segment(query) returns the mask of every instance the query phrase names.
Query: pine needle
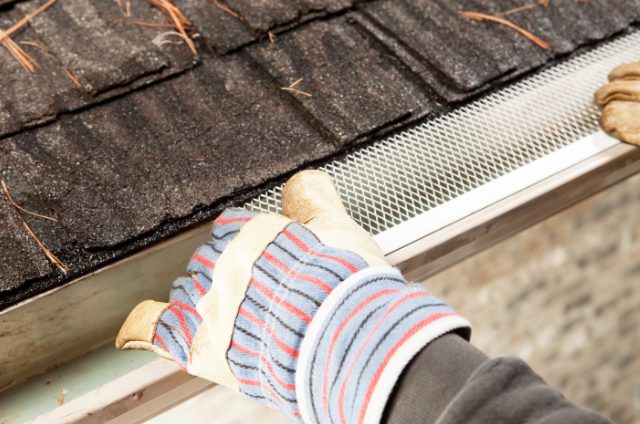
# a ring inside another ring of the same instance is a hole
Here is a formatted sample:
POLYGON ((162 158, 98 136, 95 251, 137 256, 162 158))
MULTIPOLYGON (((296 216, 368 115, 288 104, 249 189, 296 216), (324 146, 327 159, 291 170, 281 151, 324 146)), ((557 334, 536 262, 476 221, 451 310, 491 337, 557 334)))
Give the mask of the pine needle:
POLYGON ((3 45, 22 67, 27 71, 31 73, 35 73, 38 66, 37 62, 30 56, 17 44, 9 37, 11 35, 24 26, 32 19, 53 5, 57 0, 49 0, 34 11, 25 16, 5 31, 0 30, 0 41, 3 45))
POLYGON ((129 17, 131 16, 131 2, 128 0, 126 2, 123 0, 115 0, 115 2, 122 12, 124 16, 128 18, 129 17))
POLYGON ((48 249, 44 245, 37 237, 27 223, 21 218, 22 223, 25 229, 33 240, 34 240, 40 249, 51 262, 59 269, 66 274, 70 270, 48 249))
POLYGON ((309 93, 296 88, 304 79, 302 77, 295 81, 287 87, 281 87, 281 89, 287 91, 291 92, 308 97, 312 97, 312 94, 309 93))
MULTIPOLYGON (((29 55, 16 43, 10 38, 3 38, 1 43, 20 65, 27 71, 31 73, 35 73, 38 66, 37 62, 29 55)), ((0 30, 0 35, 3 35, 5 33, 0 30)))
POLYGON ((73 82, 76 87, 81 88, 82 88, 82 84, 78 78, 67 68, 65 66, 64 71, 65 73, 68 78, 73 82))
POLYGON ((50 54, 45 46, 40 43, 33 41, 27 40, 23 40, 25 41, 20 41, 20 45, 21 44, 36 48, 42 51, 42 52, 47 55, 51 55, 50 54))
POLYGON ((222 3, 218 0, 213 0, 213 3, 220 9, 224 12, 235 18, 239 20, 243 20, 243 17, 237 12, 232 9, 228 6, 222 3))
POLYGON ((59 222, 57 219, 28 210, 21 206, 16 203, 11 195, 8 186, 3 179, 0 183, 1 183, 2 189, 9 203, 19 210, 30 215, 47 220, 55 222, 59 222))
POLYGON ((144 27, 158 28, 169 29, 175 29, 175 25, 173 24, 157 22, 149 22, 141 20, 135 19, 131 20, 124 21, 127 22, 132 23, 132 24, 144 27))
POLYGON ((536 5, 532 3, 528 4, 525 4, 525 5, 513 8, 504 12, 497 13, 495 16, 503 17, 518 13, 522 11, 530 9, 536 7, 536 5))
POLYGON ((191 21, 172 3, 168 0, 149 0, 151 4, 159 9, 166 14, 173 23, 176 30, 180 33, 193 54, 197 54, 197 50, 194 43, 188 36, 185 28, 192 27, 191 21))
POLYGON ((26 24, 32 19, 46 10, 54 4, 58 0, 49 0, 37 9, 29 14, 26 15, 7 30, 0 34, 0 42, 6 39, 15 32, 21 28, 26 24))
POLYGON ((460 16, 466 19, 481 21, 490 21, 498 23, 516 31, 540 47, 546 50, 550 49, 550 44, 542 40, 536 36, 524 29, 503 18, 494 15, 490 15, 482 13, 466 11, 459 12, 460 16))
POLYGON ((5 182, 1 180, 2 189, 9 203, 18 211, 18 215, 24 228, 28 234, 35 242, 39 248, 52 263, 66 275, 69 269, 43 244, 23 218, 20 212, 23 212, 36 217, 56 222, 59 222, 54 218, 50 217, 33 212, 26 209, 17 204, 13 199, 5 182))

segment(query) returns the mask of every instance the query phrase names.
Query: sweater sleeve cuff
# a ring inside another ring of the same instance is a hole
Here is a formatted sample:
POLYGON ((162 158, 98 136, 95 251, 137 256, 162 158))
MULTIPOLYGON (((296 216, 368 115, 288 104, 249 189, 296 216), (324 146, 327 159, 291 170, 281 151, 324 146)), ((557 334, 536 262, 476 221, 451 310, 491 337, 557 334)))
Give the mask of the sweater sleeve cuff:
POLYGON ((440 335, 456 330, 468 336, 470 324, 450 307, 429 293, 420 285, 407 283, 397 269, 385 266, 368 268, 353 275, 338 286, 322 304, 310 325, 301 346, 296 375, 296 391, 302 417, 308 423, 331 421, 344 422, 373 423, 379 422, 394 385, 405 367, 422 348, 440 335))

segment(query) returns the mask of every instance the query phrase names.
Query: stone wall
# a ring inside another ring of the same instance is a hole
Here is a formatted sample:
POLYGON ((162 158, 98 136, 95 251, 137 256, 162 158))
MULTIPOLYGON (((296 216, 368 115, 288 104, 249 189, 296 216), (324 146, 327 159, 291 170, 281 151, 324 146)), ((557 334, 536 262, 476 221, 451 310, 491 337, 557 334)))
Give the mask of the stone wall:
POLYGON ((426 281, 430 290, 442 296, 474 324, 473 343, 492 356, 517 355, 528 361, 549 383, 562 389, 569 398, 609 417, 618 423, 630 424, 635 422, 640 383, 640 174, 565 211, 490 249, 464 261, 426 281))

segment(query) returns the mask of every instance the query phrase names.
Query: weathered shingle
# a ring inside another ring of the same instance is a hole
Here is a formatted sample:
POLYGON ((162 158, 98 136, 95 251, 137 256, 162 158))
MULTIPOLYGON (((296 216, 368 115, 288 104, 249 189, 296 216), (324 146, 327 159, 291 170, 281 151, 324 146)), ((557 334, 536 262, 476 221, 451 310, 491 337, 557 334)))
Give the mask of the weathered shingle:
POLYGON ((256 40, 259 36, 240 20, 224 11, 220 8, 216 6, 213 0, 176 0, 176 4, 192 21, 208 46, 217 53, 222 54, 256 40))
POLYGON ((362 5, 362 9, 383 28, 394 28, 394 37, 398 39, 414 54, 418 57, 426 71, 435 72, 447 80, 449 84, 462 91, 471 91, 497 76, 515 70, 515 59, 509 57, 509 50, 505 50, 500 35, 496 36, 490 28, 480 28, 476 25, 469 25, 463 31, 461 27, 466 24, 458 15, 459 3, 436 2, 431 0, 393 0, 376 2, 362 5))
MULTIPOLYGON (((31 21, 31 26, 49 49, 81 82, 84 90, 92 95, 127 83, 145 74, 157 72, 170 65, 170 60, 159 51, 149 38, 143 36, 138 28, 122 21, 120 11, 113 1, 68 0, 59 2, 45 13, 31 21)), ((38 6, 34 1, 18 4, 17 9, 26 14, 33 12, 38 6)))
POLYGON ((392 59, 373 39, 353 25, 344 16, 333 20, 314 22, 300 30, 295 30, 281 36, 275 44, 263 43, 250 48, 251 53, 274 77, 279 86, 287 87, 300 78, 305 78, 296 88, 309 94, 289 92, 291 96, 331 134, 341 146, 358 138, 372 133, 392 123, 409 117, 413 114, 422 115, 429 112, 434 105, 417 80, 402 64, 392 59))
MULTIPOLYGON (((514 31, 495 23, 470 21, 459 17, 460 10, 497 14, 524 4, 518 0, 457 0, 452 2, 419 0, 315 0, 271 1, 219 0, 235 12, 227 13, 212 0, 177 0, 173 1, 194 25, 189 31, 203 60, 197 66, 193 54, 160 11, 145 1, 132 1, 130 14, 115 1, 64 0, 59 2, 12 36, 40 65, 37 74, 25 73, 4 48, 0 47, 0 177, 7 181, 17 201, 28 208, 60 218, 58 224, 25 216, 37 236, 72 269, 66 277, 54 268, 26 234, 16 212, 6 202, 0 202, 0 266, 0 309, 29 297, 214 215, 219 209, 311 161, 317 161, 429 114, 439 113, 472 96, 494 88, 589 43, 600 41, 640 20, 640 0, 551 1, 546 8, 537 3, 507 18, 552 44, 552 49, 545 51, 514 31), (274 44, 267 39, 267 30, 279 33, 274 44), (295 90, 281 90, 302 78, 295 90), (81 80, 77 88, 67 71, 81 80)), ((0 28, 7 28, 45 0, 28 0, 0 10, 0 28)))
MULTIPOLYGON (((17 43, 39 64, 38 72, 34 74, 25 71, 11 55, 7 49, 0 47, 0 93, 0 137, 4 134, 17 131, 29 124, 33 124, 50 120, 62 109, 79 105, 78 89, 65 73, 59 63, 42 49, 35 46, 41 44, 32 29, 27 27, 11 38, 17 43), (24 42, 36 42, 36 45, 25 45, 24 42)), ((0 27, 6 29, 23 15, 12 11, 0 15, 0 27)))
MULTIPOLYGON (((90 250, 116 246, 152 230, 163 222, 184 217, 227 196, 240 192, 290 171, 309 161, 334 153, 336 149, 298 114, 283 93, 265 81, 264 75, 255 69, 241 55, 226 59, 213 59, 193 72, 79 114, 63 116, 54 124, 6 139, 0 145, 0 160, 8 164, 2 176, 14 190, 14 197, 27 208, 51 211, 60 218, 59 223, 39 222, 35 227, 48 247, 73 263, 81 259, 81 255, 67 255, 74 248, 90 250)), ((25 263, 3 263, 2 275, 16 275, 14 267, 23 268, 25 263)), ((1 252, 10 249, 11 239, 2 240, 1 252)), ((31 255, 39 261, 41 255, 31 255)))
POLYGON ((215 51, 222 54, 243 46, 253 41, 266 38, 269 31, 277 32, 294 27, 311 19, 321 17, 347 9, 356 2, 352 0, 243 0, 176 0, 176 4, 192 19, 199 31, 204 37, 207 44, 215 51))
MULTIPOLYGON (((2 278, 0 286, 3 292, 10 292, 23 286, 25 281, 52 273, 54 269, 25 230, 21 220, 15 209, 8 202, 2 201, 0 205, 0 222, 2 222, 2 231, 0 231, 0 245, 3 249, 0 258, 0 271, 2 278), (21 264, 29 266, 16 266, 21 264)), ((26 221, 32 226, 38 219, 25 217, 26 221)), ((15 185, 19 188, 19 183, 15 180, 15 185)))
POLYGON ((551 49, 546 51, 513 30, 493 22, 480 22, 464 19, 459 15, 459 11, 470 11, 498 15, 524 4, 517 1, 496 2, 489 0, 438 2, 427 0, 382 0, 361 4, 359 8, 364 15, 359 20, 376 35, 398 56, 411 66, 412 70, 422 76, 429 85, 447 100, 460 100, 496 80, 513 77, 540 66, 556 56, 565 54, 586 43, 605 38, 625 28, 640 17, 640 8, 637 0, 617 0, 615 5, 605 0, 594 0, 587 2, 551 1, 547 7, 535 4, 531 7, 504 17, 551 44, 551 49))
MULTIPOLYGON (((185 70, 195 65, 196 59, 182 42, 163 43, 156 38, 167 29, 143 27, 126 19, 114 1, 67 0, 56 3, 12 36, 39 65, 36 74, 31 74, 22 69, 5 48, 0 48, 0 68, 3 77, 0 81, 3 95, 0 99, 0 136, 17 131, 22 128, 52 120, 57 114, 79 108, 128 91, 134 88, 185 70), (75 77, 80 83, 80 87, 76 86, 75 77)), ((5 29, 40 6, 40 2, 20 2, 12 9, 0 15, 0 25, 5 29)), ((133 8, 137 18, 147 21, 163 22, 160 13, 146 3, 133 8)))
POLYGON ((349 0, 235 0, 225 0, 225 3, 241 16, 246 23, 254 30, 264 32, 279 26, 306 19, 308 15, 322 15, 332 12, 336 12, 351 6, 353 2, 349 0))

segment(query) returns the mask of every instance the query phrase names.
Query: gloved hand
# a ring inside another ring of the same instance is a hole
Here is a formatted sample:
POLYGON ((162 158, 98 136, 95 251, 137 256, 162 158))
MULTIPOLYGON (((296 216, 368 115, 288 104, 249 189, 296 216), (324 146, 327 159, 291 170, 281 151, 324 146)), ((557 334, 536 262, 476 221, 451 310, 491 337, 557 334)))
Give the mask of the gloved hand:
POLYGON ((339 421, 344 422, 378 422, 396 380, 411 358, 427 344, 442 334, 456 330, 469 337, 469 324, 448 306, 431 295, 420 285, 408 284, 397 270, 387 265, 380 250, 371 237, 348 216, 328 175, 318 171, 303 171, 290 179, 282 192, 283 215, 259 214, 231 208, 215 220, 211 240, 196 251, 188 265, 189 278, 180 278, 173 283, 169 303, 144 301, 130 313, 119 334, 115 345, 122 349, 148 349, 177 361, 190 373, 241 391, 254 400, 280 410, 292 417, 309 422, 339 421))
POLYGON ((595 97, 595 102, 602 111, 600 123, 604 131, 623 141, 640 146, 640 62, 635 62, 618 66, 609 75, 609 82, 597 91, 595 97))

